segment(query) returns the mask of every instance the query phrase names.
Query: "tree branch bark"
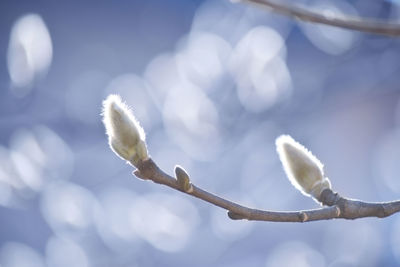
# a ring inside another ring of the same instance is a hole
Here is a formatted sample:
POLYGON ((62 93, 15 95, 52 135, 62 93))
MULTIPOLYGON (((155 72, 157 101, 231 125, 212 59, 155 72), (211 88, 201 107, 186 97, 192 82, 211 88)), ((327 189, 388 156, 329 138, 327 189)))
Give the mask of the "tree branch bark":
POLYGON ((290 5, 283 4, 279 2, 267 0, 237 0, 237 2, 244 2, 257 5, 257 6, 269 8, 275 12, 283 15, 293 17, 303 21, 327 25, 358 31, 381 35, 393 36, 395 37, 400 36, 400 24, 393 23, 374 20, 367 20, 357 17, 353 17, 345 15, 339 17, 322 15, 312 11, 307 10, 306 8, 290 5))
MULTIPOLYGON (((338 218, 349 219, 354 219, 366 217, 377 217, 381 218, 389 216, 400 211, 400 201, 387 202, 383 203, 371 203, 344 198, 338 194, 329 189, 323 191, 319 199, 320 203, 327 206, 317 209, 285 212, 277 211, 269 211, 250 208, 241 205, 206 191, 192 184, 190 187, 185 187, 174 178, 163 172, 151 158, 136 164, 138 169, 133 173, 138 177, 145 180, 150 180, 158 184, 164 185, 192 196, 224 209, 228 211, 228 217, 234 220, 244 219, 256 221, 287 222, 303 222, 325 220, 338 218)), ((181 168, 177 175, 183 171, 181 168)))

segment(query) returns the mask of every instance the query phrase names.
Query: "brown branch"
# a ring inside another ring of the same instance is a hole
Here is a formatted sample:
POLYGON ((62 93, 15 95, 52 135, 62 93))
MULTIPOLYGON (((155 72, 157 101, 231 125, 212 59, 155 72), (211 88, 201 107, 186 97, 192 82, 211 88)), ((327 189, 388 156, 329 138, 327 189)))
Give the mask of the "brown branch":
POLYGON ((332 16, 322 15, 312 11, 307 10, 306 8, 290 5, 286 5, 278 2, 267 0, 239 0, 236 2, 245 2, 272 9, 275 12, 287 16, 293 17, 303 21, 333 26, 341 28, 376 34, 391 36, 400 36, 400 25, 395 23, 385 22, 371 19, 367 20, 358 17, 344 16, 332 16))
POLYGON ((177 182, 181 179, 189 179, 187 174, 181 168, 177 167, 176 172, 177 176, 184 176, 177 179, 166 174, 156 165, 152 159, 149 159, 137 164, 137 169, 134 173, 137 177, 170 187, 174 189, 190 195, 227 210, 229 218, 234 220, 243 219, 258 221, 291 222, 303 222, 325 220, 337 218, 354 219, 365 217, 386 217, 400 211, 400 201, 396 201, 383 203, 370 203, 343 198, 329 189, 325 190, 320 196, 319 201, 323 204, 329 206, 318 209, 288 212, 268 211, 249 208, 223 198, 206 191, 196 186, 189 183, 177 182))

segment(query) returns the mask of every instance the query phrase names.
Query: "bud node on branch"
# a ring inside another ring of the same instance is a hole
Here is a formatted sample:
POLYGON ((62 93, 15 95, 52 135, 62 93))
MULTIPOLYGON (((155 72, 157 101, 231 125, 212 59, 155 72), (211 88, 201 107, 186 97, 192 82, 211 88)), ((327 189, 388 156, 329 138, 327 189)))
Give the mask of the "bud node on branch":
POLYGON ((246 219, 246 217, 242 215, 235 213, 231 211, 228 211, 227 213, 229 218, 233 220, 239 220, 246 219))

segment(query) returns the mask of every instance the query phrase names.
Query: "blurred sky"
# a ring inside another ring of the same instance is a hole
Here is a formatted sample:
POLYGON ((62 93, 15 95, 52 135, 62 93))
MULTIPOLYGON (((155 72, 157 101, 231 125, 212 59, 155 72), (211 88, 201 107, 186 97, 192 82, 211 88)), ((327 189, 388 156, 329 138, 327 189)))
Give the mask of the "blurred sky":
MULTIPOLYGON (((400 198, 400 144, 400 44, 398 39, 297 22, 251 6, 223 1, 125 1, 22 1, 1 0, 0 7, 0 267, 84 266, 336 266, 395 266, 400 264, 400 218, 398 214, 385 219, 337 220, 301 224, 230 221, 225 211, 167 188, 137 179, 131 175, 133 169, 114 155, 108 147, 100 115, 102 100, 109 94, 120 94, 132 109, 146 131, 149 151, 154 160, 167 172, 172 173, 175 164, 180 164, 189 172, 195 185, 251 207, 274 210, 292 210, 316 208, 317 204, 297 191, 286 178, 275 150, 275 138, 282 134, 289 134, 310 149, 325 165, 325 172, 338 192, 345 196, 371 201, 387 201, 400 198)), ((325 12, 400 21, 399 1, 360 1, 299 1, 310 8, 325 12)))

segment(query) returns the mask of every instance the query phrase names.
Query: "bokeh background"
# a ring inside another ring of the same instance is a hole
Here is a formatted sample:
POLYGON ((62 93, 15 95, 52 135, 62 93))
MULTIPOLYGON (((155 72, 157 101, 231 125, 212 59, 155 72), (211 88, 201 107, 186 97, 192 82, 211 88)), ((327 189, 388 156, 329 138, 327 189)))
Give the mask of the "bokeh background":
MULTIPOLYGON (((83 266, 311 266, 395 266, 400 264, 400 215, 384 219, 336 220, 300 224, 230 221, 223 210, 165 187, 142 181, 131 175, 133 169, 114 155, 108 147, 100 115, 102 100, 109 94, 120 94, 132 108, 147 133, 148 148, 152 157, 165 171, 172 173, 175 164, 180 164, 189 172, 195 184, 217 194, 252 207, 274 210, 292 210, 316 208, 317 204, 297 191, 286 178, 275 150, 275 138, 282 134, 289 134, 314 152, 323 163, 335 190, 346 196, 371 201, 387 201, 400 198, 400 44, 398 39, 297 22, 256 7, 224 1, 153 0, 145 1, 59 1, 1 0, 0 5, 0 267, 83 266)), ((342 13, 400 22, 400 1, 336 1, 301 1, 304 5, 326 12, 342 13)))

